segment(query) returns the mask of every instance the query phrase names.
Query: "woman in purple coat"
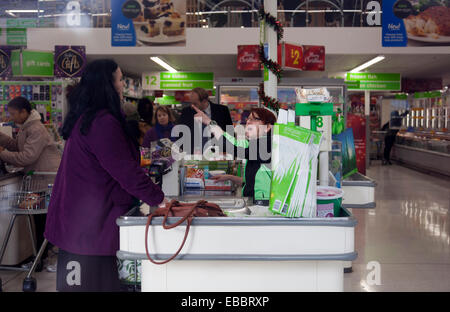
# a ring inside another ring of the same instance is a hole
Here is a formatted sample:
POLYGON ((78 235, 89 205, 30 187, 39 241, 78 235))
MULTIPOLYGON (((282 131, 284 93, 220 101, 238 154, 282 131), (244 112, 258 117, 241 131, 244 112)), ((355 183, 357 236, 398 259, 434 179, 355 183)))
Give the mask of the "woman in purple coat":
POLYGON ((115 255, 119 247, 119 229, 115 222, 118 217, 126 213, 139 198, 153 207, 164 201, 164 194, 140 168, 140 156, 138 143, 128 128, 121 106, 123 84, 121 70, 115 62, 110 60, 97 60, 87 66, 79 83, 68 96, 69 110, 62 129, 63 137, 66 142, 60 166, 56 177, 48 210, 45 236, 50 242, 59 247, 57 270, 57 291, 120 291, 120 286, 115 255))

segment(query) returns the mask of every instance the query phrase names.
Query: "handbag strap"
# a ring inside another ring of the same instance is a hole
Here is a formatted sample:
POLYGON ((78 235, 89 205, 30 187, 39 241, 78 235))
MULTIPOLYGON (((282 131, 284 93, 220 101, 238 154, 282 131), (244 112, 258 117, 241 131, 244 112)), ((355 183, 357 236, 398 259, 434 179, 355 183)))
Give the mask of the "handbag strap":
POLYGON ((173 224, 167 226, 166 221, 170 211, 171 211, 173 206, 179 202, 172 200, 166 210, 163 221, 163 225, 164 229, 168 229, 173 228, 177 226, 186 220, 187 220, 187 225, 184 237, 182 242, 180 246, 176 252, 169 258, 165 260, 159 262, 151 258, 148 248, 148 233, 149 227, 153 218, 153 214, 149 215, 146 225, 145 234, 145 245, 146 253, 147 257, 152 263, 161 265, 169 262, 178 256, 184 246, 188 236, 191 224, 192 218, 192 214, 196 206, 197 205, 193 205, 192 209, 182 218, 177 222, 173 224))

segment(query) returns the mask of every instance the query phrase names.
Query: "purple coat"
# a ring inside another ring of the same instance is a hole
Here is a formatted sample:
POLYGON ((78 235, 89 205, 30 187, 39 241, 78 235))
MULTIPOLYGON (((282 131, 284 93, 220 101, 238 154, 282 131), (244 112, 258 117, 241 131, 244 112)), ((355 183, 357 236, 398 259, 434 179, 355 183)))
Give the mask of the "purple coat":
POLYGON ((123 131, 119 122, 109 113, 102 111, 95 118, 86 137, 80 133, 80 118, 73 129, 71 134, 65 145, 64 151, 59 169, 55 181, 49 206, 44 236, 53 244, 64 250, 75 254, 108 256, 115 255, 119 247, 119 230, 115 220, 128 211, 133 203, 133 197, 139 198, 150 205, 156 205, 162 202, 164 195, 159 186, 155 185, 140 167, 139 153, 128 139, 123 131))

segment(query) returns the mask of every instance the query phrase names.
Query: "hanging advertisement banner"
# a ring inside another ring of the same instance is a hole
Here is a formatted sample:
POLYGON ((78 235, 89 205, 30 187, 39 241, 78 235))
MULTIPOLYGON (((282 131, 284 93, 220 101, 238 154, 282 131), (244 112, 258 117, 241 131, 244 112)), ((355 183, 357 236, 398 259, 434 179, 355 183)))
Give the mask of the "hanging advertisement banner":
MULTIPOLYGON (((282 42, 284 43, 278 44, 277 57, 278 63, 281 64, 283 69, 293 69, 305 71, 321 71, 325 70, 325 46, 297 45, 282 42)), ((237 70, 261 70, 261 65, 259 59, 259 45, 239 45, 238 49, 237 70)), ((265 56, 268 57, 268 48, 265 44, 265 56)))
POLYGON ((8 46, 0 46, 0 77, 7 77, 12 75, 11 64, 11 50, 15 48, 14 47, 8 46))
POLYGON ((159 1, 135 0, 111 0, 111 41, 112 46, 152 46, 156 45, 160 46, 169 45, 186 46, 186 0, 163 0, 159 1))
POLYGON ((424 46, 450 46, 450 27, 449 23, 450 17, 450 8, 447 1, 443 0, 384 0, 382 3, 382 10, 383 14, 382 23, 382 47, 389 47, 424 46))
POLYGON ((55 46, 54 63, 54 69, 55 77, 68 78, 77 77, 81 77, 82 72, 85 67, 86 63, 86 46, 55 46))
POLYGON ((365 175, 366 171, 366 121, 365 116, 361 115, 353 114, 348 113, 347 116, 347 128, 352 128, 353 132, 355 153, 357 169, 361 174, 365 175))

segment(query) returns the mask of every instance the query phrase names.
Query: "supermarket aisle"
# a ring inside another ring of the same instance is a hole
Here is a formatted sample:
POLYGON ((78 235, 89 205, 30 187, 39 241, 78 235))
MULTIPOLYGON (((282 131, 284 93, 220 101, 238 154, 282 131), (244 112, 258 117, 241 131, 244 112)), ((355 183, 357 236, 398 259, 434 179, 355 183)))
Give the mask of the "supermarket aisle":
POLYGON ((367 175, 377 181, 376 196, 376 209, 367 210, 361 209, 353 209, 353 213, 358 220, 358 224, 355 232, 355 246, 358 253, 358 258, 353 264, 354 272, 345 275, 344 290, 349 291, 450 291, 450 180, 427 175, 401 166, 381 166, 377 164, 371 167, 367 175), (366 264, 371 261, 379 261, 381 270, 381 286, 371 286, 367 284, 366 277, 371 270, 366 270, 366 264))

